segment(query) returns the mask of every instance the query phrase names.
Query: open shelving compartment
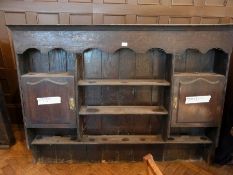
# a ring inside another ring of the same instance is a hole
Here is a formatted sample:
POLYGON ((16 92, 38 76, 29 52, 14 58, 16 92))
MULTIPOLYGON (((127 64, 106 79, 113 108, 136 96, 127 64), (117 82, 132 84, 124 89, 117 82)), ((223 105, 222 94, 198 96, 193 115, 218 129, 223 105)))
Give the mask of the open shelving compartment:
POLYGON ((109 53, 96 48, 84 50, 83 57, 78 59, 78 80, 79 108, 80 140, 86 142, 89 140, 91 144, 94 140, 103 144, 113 143, 118 144, 163 143, 166 138, 166 131, 169 107, 169 102, 167 101, 170 97, 170 84, 171 76, 172 56, 159 49, 151 49, 144 53, 138 53, 128 48, 122 48, 117 50, 113 53, 109 53), (95 121, 100 124, 95 130, 88 128, 95 121), (157 126, 152 126, 153 121, 157 121, 157 126), (135 127, 130 127, 131 124, 135 127), (149 129, 145 128, 152 127, 149 129))
MULTIPOLYGON (((41 121, 35 121, 36 124, 31 123, 28 127, 31 133, 36 133, 31 145, 58 144, 141 144, 180 144, 184 143, 189 144, 213 144, 210 134, 215 135, 216 133, 212 126, 209 130, 205 122, 204 128, 196 130, 197 128, 201 128, 200 123, 194 123, 182 125, 169 125, 169 119, 171 86, 172 78, 177 75, 192 76, 194 75, 212 77, 212 76, 223 77, 210 67, 206 68, 195 67, 202 70, 196 70, 193 64, 186 63, 185 70, 180 70, 181 63, 177 64, 179 58, 186 62, 190 59, 196 59, 201 55, 195 56, 199 52, 191 49, 187 50, 181 57, 177 57, 173 60, 171 55, 166 53, 160 49, 151 49, 144 53, 136 53, 132 50, 128 48, 122 48, 113 53, 109 53, 96 49, 87 49, 81 54, 68 53, 62 49, 55 49, 45 54, 41 54, 37 49, 29 49, 24 53, 23 58, 27 60, 22 63, 22 83, 28 83, 28 79, 32 80, 36 78, 37 83, 52 78, 59 78, 58 82, 54 82, 56 86, 64 80, 71 77, 76 83, 71 86, 77 86, 76 99, 77 107, 77 118, 68 118, 70 124, 64 124, 64 119, 60 120, 63 124, 55 123, 45 123, 37 124, 41 121), (37 59, 47 59, 47 69, 37 63, 37 59), (68 128, 77 128, 77 133, 72 129, 68 128), (57 131, 61 126, 64 130, 57 131), (32 127, 40 128, 35 131, 32 127), (45 127, 50 128, 47 132, 45 127), (50 135, 52 129, 54 134, 50 135), (191 65, 192 69, 187 67, 191 65)), ((200 58, 207 59, 214 64, 214 55, 211 51, 200 58)))

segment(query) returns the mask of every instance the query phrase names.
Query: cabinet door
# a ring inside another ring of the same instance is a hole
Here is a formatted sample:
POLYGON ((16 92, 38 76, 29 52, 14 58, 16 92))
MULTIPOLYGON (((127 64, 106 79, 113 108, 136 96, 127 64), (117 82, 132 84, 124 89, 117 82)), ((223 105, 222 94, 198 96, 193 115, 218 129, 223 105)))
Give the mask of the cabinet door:
POLYGON ((22 93, 24 109, 24 116, 27 127, 50 128, 67 128, 76 127, 75 107, 74 102, 75 95, 74 90, 74 77, 69 75, 64 76, 60 77, 48 75, 49 76, 41 76, 35 75, 33 76, 29 75, 25 75, 21 77, 22 85, 22 89, 23 93, 22 93))
POLYGON ((186 73, 182 74, 175 74, 173 81, 173 89, 172 112, 172 126, 183 127, 201 127, 218 126, 222 115, 223 105, 225 95, 224 93, 225 81, 225 77, 221 75, 211 74, 197 74, 186 73))

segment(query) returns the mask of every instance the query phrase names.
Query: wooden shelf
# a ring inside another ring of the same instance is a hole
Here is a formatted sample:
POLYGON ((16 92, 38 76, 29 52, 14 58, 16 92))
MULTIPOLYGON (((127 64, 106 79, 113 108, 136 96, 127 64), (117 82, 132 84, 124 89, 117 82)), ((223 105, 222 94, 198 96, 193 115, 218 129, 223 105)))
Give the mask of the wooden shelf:
POLYGON ((170 83, 168 81, 161 79, 126 79, 118 79, 120 80, 112 79, 92 79, 87 80, 79 80, 78 83, 79 86, 170 86, 170 83))
POLYGON ((205 137, 197 136, 175 136, 174 135, 173 140, 169 140, 165 141, 162 139, 161 135, 84 135, 81 141, 78 141, 71 136, 38 136, 33 140, 31 144, 34 145, 54 145, 52 144, 60 145, 64 145, 69 144, 73 145, 86 144, 93 144, 91 145, 98 144, 212 144, 212 142, 209 138, 205 137))
POLYGON ((168 111, 162 106, 81 106, 79 113, 79 115, 119 115, 130 114, 149 115, 167 115, 168 113, 168 111))
POLYGON ((21 77, 62 77, 73 76, 73 75, 67 72, 55 73, 50 72, 48 73, 41 73, 33 72, 29 72, 29 73, 21 75, 21 77))
POLYGON ((167 142, 173 144, 171 143, 176 144, 212 144, 212 142, 208 137, 204 136, 193 136, 187 135, 183 135, 181 136, 171 136, 167 141, 167 142))
POLYGON ((211 76, 222 77, 226 77, 224 75, 212 72, 175 72, 174 74, 175 76, 179 75, 186 76, 194 77, 199 76, 204 76, 209 77, 207 76, 213 77, 211 76))
POLYGON ((37 145, 64 144, 156 144, 163 144, 164 142, 161 137, 160 135, 134 135, 84 135, 81 141, 73 140, 71 136, 37 136, 32 142, 33 145, 37 145))
POLYGON ((6 149, 10 148, 10 145, 0 145, 0 149, 6 149))

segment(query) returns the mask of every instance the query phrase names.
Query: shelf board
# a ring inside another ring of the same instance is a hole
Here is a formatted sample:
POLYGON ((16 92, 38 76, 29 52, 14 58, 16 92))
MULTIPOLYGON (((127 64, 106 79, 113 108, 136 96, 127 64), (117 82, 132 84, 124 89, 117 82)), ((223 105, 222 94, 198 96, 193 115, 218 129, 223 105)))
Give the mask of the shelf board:
POLYGON ((77 144, 156 144, 163 144, 164 142, 161 137, 160 135, 84 135, 81 141, 73 140, 72 141, 71 136, 38 136, 32 141, 32 145, 39 145, 66 144, 72 144, 70 145, 77 144))
POLYGON ((75 144, 79 144, 79 143, 76 139, 75 137, 74 140, 72 136, 49 136, 37 135, 31 143, 33 145, 60 145, 60 144, 63 145, 71 144, 71 145, 75 144))
POLYGON ((171 143, 176 144, 180 144, 184 143, 189 144, 211 144, 213 143, 208 137, 204 136, 193 136, 187 135, 183 135, 181 136, 171 136, 170 139, 167 140, 167 142, 173 144, 171 143))
POLYGON ((161 136, 162 135, 84 135, 81 141, 76 141, 73 137, 69 136, 36 136, 34 140, 33 140, 31 144, 34 145, 68 145, 66 144, 75 145, 83 145, 110 144, 116 144, 120 145, 125 144, 212 144, 212 142, 209 138, 205 137, 197 136, 176 136, 172 138, 175 140, 170 140, 164 141, 161 136))
POLYGON ((0 145, 0 149, 9 149, 10 147, 10 145, 0 145))
POLYGON ((168 81, 161 79, 118 79, 120 80, 114 79, 90 79, 88 80, 79 80, 78 83, 79 86, 170 86, 170 83, 168 81))
POLYGON ((67 72, 65 72, 55 73, 57 72, 53 73, 52 72, 46 73, 40 73, 34 72, 31 72, 21 75, 21 77, 65 77, 69 76, 73 77, 73 75, 67 72))
POLYGON ((212 72, 176 72, 175 71, 174 76, 191 76, 189 77, 203 76, 210 77, 208 76, 213 77, 211 76, 220 77, 226 77, 224 75, 212 72))
POLYGON ((136 114, 141 115, 167 115, 168 113, 168 111, 162 106, 81 106, 79 113, 79 115, 125 115, 129 114, 128 115, 132 114, 132 115, 136 114))

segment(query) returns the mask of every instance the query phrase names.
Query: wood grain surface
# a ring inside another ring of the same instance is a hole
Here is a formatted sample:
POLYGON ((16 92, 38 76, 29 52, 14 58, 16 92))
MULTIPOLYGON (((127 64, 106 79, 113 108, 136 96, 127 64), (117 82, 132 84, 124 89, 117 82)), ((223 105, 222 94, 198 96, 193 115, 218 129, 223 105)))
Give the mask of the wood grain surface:
POLYGON ((11 119, 13 123, 18 123, 22 122, 21 109, 18 88, 15 64, 13 50, 11 43, 11 37, 8 33, 7 25, 13 24, 18 25, 22 25, 26 24, 35 25, 66 24, 68 25, 86 24, 172 24, 212 24, 233 23, 233 0, 127 0, 46 0, 12 0, 10 1, 1 1, 0 6, 0 79, 7 101, 7 105, 11 119))
MULTIPOLYGON (((14 132, 17 141, 15 145, 9 149, 5 150, 0 150, 0 154, 1 158, 0 163, 0 174, 3 175, 65 175, 63 174, 70 175, 120 175, 124 174, 131 175, 147 175, 147 168, 143 162, 142 163, 142 158, 145 154, 141 156, 141 161, 132 163, 108 163, 104 161, 101 163, 87 163, 75 164, 71 163, 55 164, 49 164, 33 163, 32 159, 32 155, 30 151, 28 151, 25 145, 24 133, 22 129, 14 127, 14 132)), ((157 158, 154 157, 157 165, 164 175, 225 175, 229 175, 233 174, 233 167, 228 165, 223 166, 213 165, 208 165, 202 161, 174 161, 156 162, 157 158)))

